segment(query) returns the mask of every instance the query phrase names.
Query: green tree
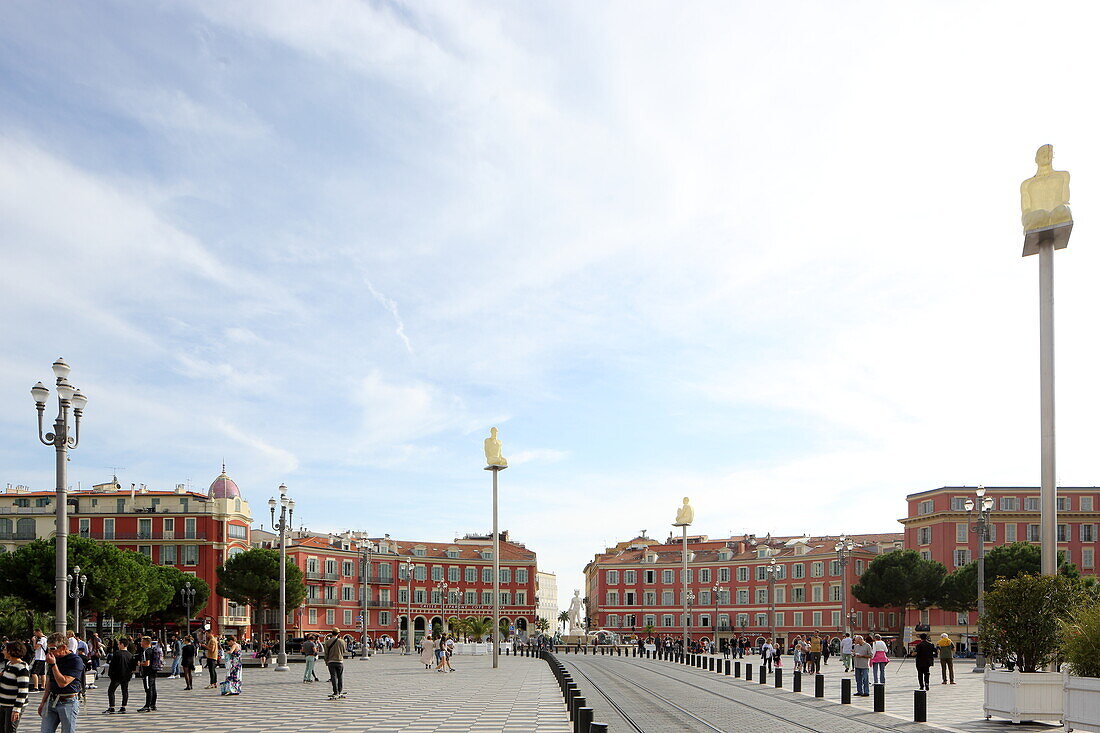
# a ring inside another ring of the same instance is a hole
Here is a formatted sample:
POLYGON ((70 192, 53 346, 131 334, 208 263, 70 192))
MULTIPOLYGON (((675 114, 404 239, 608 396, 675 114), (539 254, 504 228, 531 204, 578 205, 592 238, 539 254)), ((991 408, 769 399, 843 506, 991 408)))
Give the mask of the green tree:
POLYGON ((209 599, 210 587, 205 581, 171 566, 153 566, 153 570, 160 580, 169 590, 169 599, 164 606, 145 615, 141 620, 161 625, 169 623, 183 624, 188 618, 186 606, 183 602, 182 591, 186 583, 190 583, 194 591, 194 601, 191 607, 191 618, 199 616, 209 599))
MULTIPOLYGON (((997 578, 1015 578, 1025 574, 1039 574, 1041 565, 1041 547, 1025 542, 1018 542, 996 547, 988 551, 985 558, 985 584, 988 589, 997 578)), ((936 605, 948 611, 963 612, 975 609, 977 604, 977 590, 978 564, 976 560, 957 569, 945 577, 941 590, 941 596, 936 605)), ((1058 569, 1060 575, 1082 582, 1080 573, 1075 565, 1066 561, 1064 552, 1058 551, 1058 569)))
POLYGON ((894 607, 923 609, 935 604, 940 598, 941 588, 946 571, 942 563, 923 559, 916 550, 907 549, 892 551, 877 557, 871 562, 857 584, 852 587, 853 597, 875 608, 894 607))
MULTIPOLYGON (((217 568, 217 580, 216 588, 219 595, 235 602, 259 610, 279 607, 279 550, 263 548, 253 548, 230 557, 217 568)), ((306 598, 306 590, 302 570, 288 558, 286 562, 286 607, 290 609, 297 608, 306 598)))
POLYGON ((543 633, 547 632, 550 627, 550 622, 546 618, 542 617, 538 617, 535 622, 534 626, 539 632, 543 633))
MULTIPOLYGON (((81 604, 82 616, 97 613, 123 621, 131 621, 167 604, 169 590, 160 580, 148 558, 139 553, 121 549, 111 544, 71 535, 68 539, 68 567, 79 566, 88 579, 86 594, 81 604)), ((36 540, 0 556, 0 596, 14 596, 32 611, 47 612, 53 610, 55 540, 36 540)))
POLYGON ((490 634, 492 627, 492 621, 475 617, 469 617, 463 621, 466 634, 479 642, 484 640, 484 638, 490 634))
POLYGON ((565 626, 569 620, 569 613, 566 611, 561 611, 557 618, 558 622, 562 625, 562 630, 565 631, 565 626))
POLYGON ((652 624, 647 624, 643 630, 647 636, 647 637, 651 637, 655 634, 656 630, 655 626, 652 624))
POLYGON ((988 657, 998 663, 1014 662, 1022 672, 1035 672, 1041 670, 1057 658, 1061 643, 1061 623, 1069 619, 1073 610, 1080 605, 1086 594, 1080 584, 1065 576, 1047 576, 1035 574, 1023 574, 1013 578, 997 579, 985 597, 985 613, 979 621, 980 642, 988 657))
POLYGON ((12 595, 0 596, 0 634, 15 639, 29 639, 36 628, 46 631, 53 629, 53 614, 41 612, 28 607, 22 599, 12 595))

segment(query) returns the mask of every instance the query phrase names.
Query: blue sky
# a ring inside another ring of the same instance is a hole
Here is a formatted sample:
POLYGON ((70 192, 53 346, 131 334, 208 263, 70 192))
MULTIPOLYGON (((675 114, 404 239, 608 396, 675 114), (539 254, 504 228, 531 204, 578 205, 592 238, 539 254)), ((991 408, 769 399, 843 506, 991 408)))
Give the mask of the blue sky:
POLYGON ((489 476, 482 471, 481 439, 497 424, 512 466, 502 477, 502 525, 535 549, 567 599, 591 553, 642 528, 664 537, 681 495, 697 504, 697 529, 710 535, 895 530, 905 493, 951 483, 1038 483, 1037 262, 1020 258, 1018 188, 1040 143, 1055 144, 1055 166, 1073 173, 1074 243, 1056 258, 1060 481, 1096 484, 1095 276, 1100 264, 1092 222, 1100 158, 1094 85, 1096 10, 1088 4, 1059 4, 1043 31, 1028 3, 781 3, 414 3, 109 2, 65 6, 19 1, 0 5, 0 308, 0 481, 52 487, 51 456, 35 442, 29 389, 61 354, 90 400, 84 441, 71 460, 72 482, 98 483, 117 465, 122 482, 210 484, 222 460, 257 508, 281 481, 291 487, 306 527, 432 539, 489 528, 489 476))

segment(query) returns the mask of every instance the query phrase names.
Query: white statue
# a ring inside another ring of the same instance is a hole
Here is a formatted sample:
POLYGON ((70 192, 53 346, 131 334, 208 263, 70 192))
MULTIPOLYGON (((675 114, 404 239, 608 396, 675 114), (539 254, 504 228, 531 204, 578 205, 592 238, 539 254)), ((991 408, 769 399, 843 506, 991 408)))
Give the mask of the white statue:
POLYGON ((683 505, 678 509, 674 526, 681 526, 690 525, 693 523, 694 515, 694 509, 690 506, 688 497, 683 497, 683 505))
POLYGON ((584 616, 583 605, 579 590, 575 590, 568 612, 568 621, 571 633, 576 633, 577 629, 581 628, 584 616))
POLYGON ((508 465, 506 459, 501 455, 502 444, 498 437, 498 428, 492 427, 490 433, 490 437, 486 438, 484 442, 484 447, 487 465, 505 467, 508 465))
POLYGON ((1038 229, 1072 222, 1072 216, 1068 205, 1070 176, 1068 172, 1054 170, 1052 166, 1053 150, 1050 144, 1039 147, 1035 157, 1037 171, 1034 176, 1021 183, 1021 200, 1022 220, 1024 231, 1028 232, 1038 229))

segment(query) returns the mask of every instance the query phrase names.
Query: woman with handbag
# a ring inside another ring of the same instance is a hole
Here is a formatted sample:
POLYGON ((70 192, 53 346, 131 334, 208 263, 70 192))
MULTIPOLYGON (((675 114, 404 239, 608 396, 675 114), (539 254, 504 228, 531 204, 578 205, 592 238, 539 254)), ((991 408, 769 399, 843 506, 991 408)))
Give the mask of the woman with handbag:
POLYGON ((871 662, 873 673, 873 684, 885 684, 885 670, 889 660, 887 654, 887 645, 882 639, 880 634, 874 634, 874 641, 872 645, 872 655, 871 662))

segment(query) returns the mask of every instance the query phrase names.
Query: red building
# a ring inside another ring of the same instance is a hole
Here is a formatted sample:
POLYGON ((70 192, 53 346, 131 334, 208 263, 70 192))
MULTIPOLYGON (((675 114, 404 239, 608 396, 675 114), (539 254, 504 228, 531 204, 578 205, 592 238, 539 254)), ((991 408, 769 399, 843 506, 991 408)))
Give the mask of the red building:
MULTIPOLYGON (((250 546, 251 513, 236 484, 226 474, 223 467, 222 474, 215 479, 207 493, 188 491, 181 483, 173 490, 152 490, 136 484, 125 490, 114 480, 86 490, 69 492, 69 533, 107 542, 144 554, 155 564, 174 566, 186 573, 202 578, 211 588, 211 597, 196 617, 209 622, 216 633, 250 636, 250 611, 216 595, 216 568, 230 555, 247 550, 250 546)), ((29 491, 22 487, 15 487, 0 495, 0 548, 7 549, 35 539, 52 537, 55 532, 55 491, 29 491)))
MULTIPOLYGON (((415 640, 450 618, 492 617, 493 565, 491 536, 469 535, 450 543, 393 540, 390 536, 370 537, 351 532, 340 535, 311 535, 293 532, 288 542, 287 554, 303 571, 308 594, 303 606, 288 615, 288 635, 301 636, 308 632, 323 632, 338 626, 343 631, 360 632, 363 613, 363 565, 368 563, 366 624, 367 634, 374 639, 386 633, 398 643, 406 636, 407 618, 411 615, 415 640), (412 566, 411 576, 406 573, 406 566, 412 566)), ((502 622, 509 632, 522 637, 533 631, 537 600, 535 596, 536 554, 501 532, 500 583, 502 622)), ((257 531, 253 533, 258 545, 277 548, 278 535, 257 531)), ((273 634, 277 623, 277 613, 264 614, 264 634, 273 634)))
MULTIPOLYGON (((908 516, 900 521, 904 526, 905 546, 920 552, 923 557, 943 563, 950 572, 976 558, 978 551, 977 533, 970 531, 970 516, 965 507, 966 499, 975 499, 975 487, 940 487, 907 496, 908 516)), ((1100 487, 1059 487, 1057 500, 1058 522, 1058 548, 1069 562, 1074 562, 1082 574, 1096 575, 1097 528, 1100 521, 1100 487)), ((986 496, 993 499, 986 550, 1018 541, 1039 544, 1040 520, 1039 488, 1034 487, 986 487, 986 496)), ((946 632, 960 642, 968 635, 976 636, 977 616, 975 612, 958 614, 933 608, 923 611, 910 610, 905 625, 915 628, 919 626, 936 634, 946 632)))
MULTIPOLYGON (((755 640, 771 636, 773 620, 776 637, 786 640, 797 634, 814 630, 837 635, 844 631, 843 609, 851 610, 851 626, 856 630, 899 635, 902 622, 901 609, 873 609, 855 600, 849 590, 874 556, 901 545, 901 534, 851 535, 858 546, 843 569, 834 548, 839 537, 745 537, 711 541, 703 535, 688 537, 688 591, 694 595, 688 615, 688 631, 691 639, 713 641, 741 636, 755 640), (774 581, 766 568, 774 563, 774 581)), ((683 630, 682 541, 672 538, 664 543, 642 536, 607 549, 585 567, 588 609, 592 627, 641 633, 650 625, 658 637, 681 638, 683 630)))

